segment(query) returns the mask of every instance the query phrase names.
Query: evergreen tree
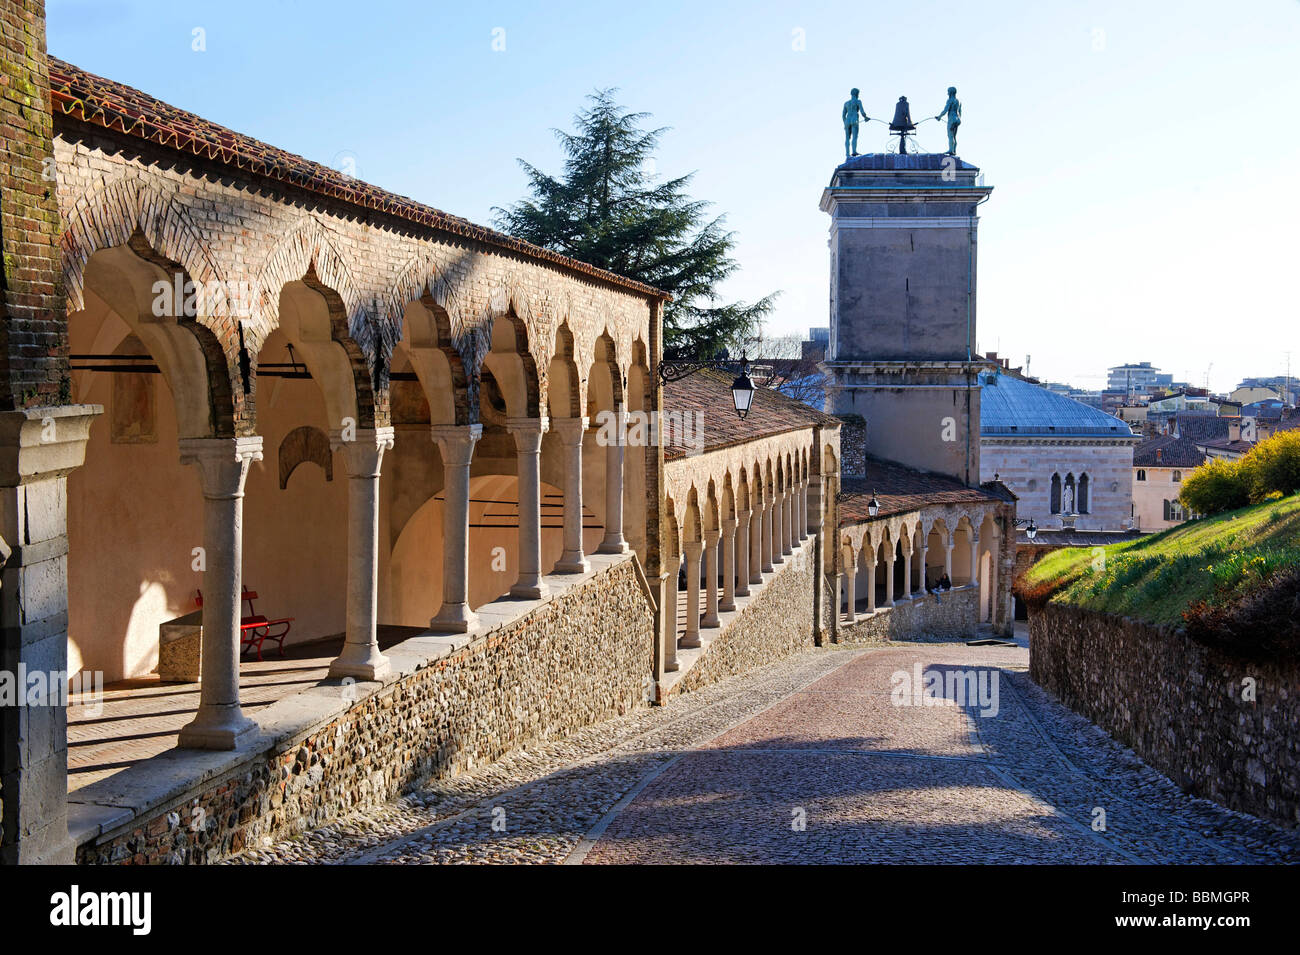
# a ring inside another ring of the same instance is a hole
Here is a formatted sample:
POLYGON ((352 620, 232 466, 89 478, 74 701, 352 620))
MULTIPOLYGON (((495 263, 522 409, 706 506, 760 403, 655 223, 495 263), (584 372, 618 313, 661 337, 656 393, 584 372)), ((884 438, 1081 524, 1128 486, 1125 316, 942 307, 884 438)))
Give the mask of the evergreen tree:
POLYGON ((737 344, 754 335, 771 308, 775 293, 749 304, 721 302, 716 288, 739 267, 730 256, 735 236, 722 228, 723 217, 706 218, 709 203, 688 198, 685 191, 694 174, 660 182, 647 169, 663 129, 647 130, 640 125, 649 114, 627 112, 614 101, 615 90, 601 90, 589 97, 590 105, 575 116, 576 132, 555 131, 566 156, 562 177, 553 177, 520 159, 529 178, 531 195, 508 209, 494 208, 497 227, 519 238, 664 290, 674 295, 664 314, 665 355, 680 358, 716 358, 735 351, 737 344))

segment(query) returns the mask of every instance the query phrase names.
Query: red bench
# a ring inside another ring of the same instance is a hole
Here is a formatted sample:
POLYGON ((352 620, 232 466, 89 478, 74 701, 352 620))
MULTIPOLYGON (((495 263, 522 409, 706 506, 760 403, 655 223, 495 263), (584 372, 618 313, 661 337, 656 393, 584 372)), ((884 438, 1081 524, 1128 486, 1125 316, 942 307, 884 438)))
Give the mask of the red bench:
MULTIPOLYGON (((262 647, 266 641, 276 642, 280 657, 284 657, 283 640, 288 635, 293 617, 270 619, 256 612, 254 602, 258 597, 258 593, 243 587, 242 601, 248 605, 248 612, 242 615, 240 625, 241 646, 240 651, 241 655, 256 647, 258 661, 262 660, 262 647)), ((202 591, 197 591, 196 604, 201 609, 203 605, 202 591)))

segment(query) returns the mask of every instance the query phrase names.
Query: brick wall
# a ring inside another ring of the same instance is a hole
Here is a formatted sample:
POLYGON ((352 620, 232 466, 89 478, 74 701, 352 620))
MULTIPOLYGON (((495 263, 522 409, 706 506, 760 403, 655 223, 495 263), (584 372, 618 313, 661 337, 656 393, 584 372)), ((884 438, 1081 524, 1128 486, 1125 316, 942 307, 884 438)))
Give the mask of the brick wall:
POLYGON ((1300 753, 1294 742, 1300 738, 1300 660, 1257 661, 1240 659, 1203 647, 1178 632, 1119 617, 1050 604, 1030 616, 1030 676, 1073 710, 1094 722, 1188 792, 1291 827, 1300 826, 1300 753), (1248 680, 1253 682, 1255 700, 1243 699, 1248 680))
POLYGON ((0 245, 3 261, 0 293, 0 410, 67 403, 69 393, 63 291, 57 246, 60 224, 53 177, 53 126, 50 111, 43 0, 0 0, 0 169, 0 245))

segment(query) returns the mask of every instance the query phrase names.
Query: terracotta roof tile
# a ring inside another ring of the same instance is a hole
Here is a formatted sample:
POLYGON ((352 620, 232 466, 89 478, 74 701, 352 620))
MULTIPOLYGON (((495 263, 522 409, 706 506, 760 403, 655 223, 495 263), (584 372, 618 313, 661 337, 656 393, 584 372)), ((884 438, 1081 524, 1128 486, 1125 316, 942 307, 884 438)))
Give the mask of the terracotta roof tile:
POLYGON ((51 55, 49 65, 53 107, 56 117, 61 114, 199 157, 352 204, 391 215, 434 229, 548 262, 651 297, 669 299, 667 292, 473 223, 361 181, 339 171, 245 136, 154 98, 138 90, 90 73, 51 55))
POLYGON ((1205 455, 1196 442, 1187 437, 1161 436, 1144 441, 1134 449, 1133 464, 1138 467, 1196 468, 1205 461, 1205 455))
MULTIPOLYGON (((748 416, 743 420, 735 413, 731 387, 736 375, 713 369, 704 369, 680 380, 665 382, 663 399, 665 414, 697 413, 700 424, 701 450, 709 451, 780 433, 813 427, 838 428, 843 422, 769 388, 756 388, 748 416)), ((666 435, 665 459, 672 460, 686 456, 688 444, 682 441, 683 434, 666 435)))
POLYGON ((1014 502, 1017 498, 1000 482, 988 482, 978 488, 967 486, 955 478, 937 473, 913 469, 897 463, 868 457, 863 476, 844 477, 838 499, 841 527, 869 521, 868 505, 874 493, 881 506, 877 519, 918 510, 932 505, 1002 502, 1014 502))

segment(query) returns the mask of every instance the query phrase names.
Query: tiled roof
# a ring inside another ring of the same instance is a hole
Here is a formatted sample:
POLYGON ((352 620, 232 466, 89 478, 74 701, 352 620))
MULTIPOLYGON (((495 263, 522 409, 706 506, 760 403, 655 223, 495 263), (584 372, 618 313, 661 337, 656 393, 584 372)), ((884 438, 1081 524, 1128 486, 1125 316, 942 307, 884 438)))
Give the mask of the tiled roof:
POLYGON ((945 171, 945 162, 955 158, 955 169, 978 171, 978 167, 957 157, 950 157, 942 153, 926 153, 901 155, 894 153, 869 153, 850 158, 839 165, 838 170, 857 171, 945 171))
POLYGON ((975 503, 984 504, 998 501, 1011 502, 1017 498, 1000 482, 988 482, 979 488, 968 487, 955 478, 937 473, 913 469, 894 462, 867 457, 863 476, 843 477, 839 496, 840 526, 847 526, 870 520, 868 505, 874 494, 881 507, 876 520, 893 515, 911 512, 934 505, 975 503))
POLYGON ((1199 448, 1226 451, 1244 454, 1252 449, 1255 445, 1249 441, 1238 439, 1219 438, 1195 442, 1199 448))
POLYGON ((339 171, 245 136, 161 101, 131 87, 97 76, 51 56, 48 64, 55 115, 62 114, 202 158, 352 204, 391 215, 431 228, 548 262, 636 292, 659 298, 670 298, 667 292, 473 223, 361 181, 339 171))
POLYGON ((1171 436, 1160 436, 1144 441, 1134 449, 1133 462, 1135 467, 1195 468, 1204 463, 1205 453, 1190 439, 1171 436))
POLYGON ((980 408, 980 427, 982 436, 1099 436, 1132 437, 1132 427, 1118 418, 1082 403, 1011 375, 992 374, 981 375, 980 408))
MULTIPOLYGON (((677 381, 665 382, 663 400, 665 413, 699 413, 701 450, 709 451, 780 433, 817 426, 836 429, 842 424, 840 420, 769 388, 756 388, 748 416, 742 420, 735 412, 731 387, 736 375, 709 367, 677 381)), ((666 435, 665 458, 671 460, 685 456, 691 444, 682 440, 685 435, 666 435)))
POLYGON ((1180 436, 1195 442, 1228 437, 1231 424, 1240 422, 1240 418, 1212 416, 1214 415, 1179 413, 1173 420, 1180 436))

